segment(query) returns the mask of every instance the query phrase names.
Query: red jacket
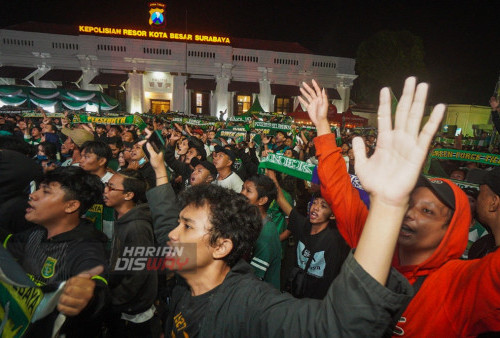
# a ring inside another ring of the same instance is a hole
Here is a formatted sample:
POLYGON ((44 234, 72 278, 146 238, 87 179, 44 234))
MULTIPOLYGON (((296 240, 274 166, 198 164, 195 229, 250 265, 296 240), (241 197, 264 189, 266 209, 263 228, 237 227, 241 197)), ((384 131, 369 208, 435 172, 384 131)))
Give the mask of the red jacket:
MULTIPOLYGON (((461 337, 474 336, 482 332, 493 331, 500 331, 500 249, 479 260, 464 261, 459 259, 466 247, 471 216, 468 199, 463 191, 449 180, 441 179, 451 186, 455 196, 456 208, 445 236, 431 257, 421 264, 414 266, 399 266, 398 249, 396 248, 392 265, 398 270, 413 284, 418 276, 427 276, 420 289, 407 307, 394 331, 394 336, 443 337, 461 337)), ((357 190, 353 188, 342 157, 340 148, 336 146, 334 134, 330 134, 315 138, 316 154, 319 161, 318 169, 322 194, 330 205, 335 215, 338 229, 351 247, 356 247, 369 211, 360 198, 357 190)))

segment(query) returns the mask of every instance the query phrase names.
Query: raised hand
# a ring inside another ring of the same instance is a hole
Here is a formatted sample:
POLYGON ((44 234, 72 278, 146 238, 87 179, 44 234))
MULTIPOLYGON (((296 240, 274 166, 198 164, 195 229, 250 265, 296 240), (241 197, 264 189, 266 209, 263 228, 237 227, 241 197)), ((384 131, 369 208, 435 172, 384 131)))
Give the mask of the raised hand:
POLYGON ((150 143, 146 143, 146 146, 150 156, 149 160, 153 169, 156 171, 154 172, 165 170, 165 174, 166 172, 166 168, 165 168, 163 152, 161 151, 157 153, 151 145, 150 143))
POLYGON ((103 266, 98 266, 90 270, 83 272, 76 276, 71 278, 67 281, 62 294, 59 299, 58 305, 57 307, 60 312, 68 316, 76 316, 85 308, 93 297, 95 285, 95 281, 90 278, 94 276, 98 275, 104 271, 103 266))
POLYGON ((446 107, 442 104, 435 106, 428 121, 419 133, 421 120, 424 112, 428 88, 427 83, 422 83, 416 86, 416 80, 413 76, 406 80, 402 95, 397 107, 394 130, 392 126, 391 117, 391 96, 388 88, 383 88, 380 93, 380 103, 378 111, 378 140, 374 155, 367 159, 363 140, 358 137, 353 140, 353 147, 355 158, 355 170, 365 190, 385 203, 392 205, 399 205, 408 203, 409 195, 415 185, 428 151, 432 138, 439 126, 446 107))
POLYGON ((327 118, 328 106, 328 98, 325 89, 321 89, 318 85, 315 80, 312 80, 312 87, 304 82, 302 87, 300 89, 302 95, 299 99, 300 103, 305 106, 311 120, 316 127, 318 132, 318 136, 330 133, 330 129, 327 118))

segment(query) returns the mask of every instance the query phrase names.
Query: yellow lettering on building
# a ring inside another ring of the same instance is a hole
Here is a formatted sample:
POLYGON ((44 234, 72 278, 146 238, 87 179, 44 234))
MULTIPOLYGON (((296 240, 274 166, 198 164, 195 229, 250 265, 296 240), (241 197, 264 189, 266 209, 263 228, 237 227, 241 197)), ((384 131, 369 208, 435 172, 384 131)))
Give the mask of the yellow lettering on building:
POLYGON ((228 37, 218 36, 196 35, 180 33, 170 33, 159 31, 152 31, 106 27, 79 25, 77 30, 80 32, 101 35, 116 35, 138 37, 144 37, 156 39, 165 39, 185 41, 191 41, 206 42, 222 44, 230 44, 230 40, 228 37))

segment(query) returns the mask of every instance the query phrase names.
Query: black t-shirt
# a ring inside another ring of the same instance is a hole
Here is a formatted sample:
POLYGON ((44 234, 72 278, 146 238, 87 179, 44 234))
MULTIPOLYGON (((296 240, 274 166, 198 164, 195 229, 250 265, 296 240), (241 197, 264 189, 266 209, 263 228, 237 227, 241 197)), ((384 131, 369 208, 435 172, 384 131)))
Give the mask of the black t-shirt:
POLYGON ((311 236, 310 232, 312 227, 309 219, 299 214, 295 208, 290 213, 288 228, 297 240, 297 259, 296 266, 304 270, 311 253, 314 257, 308 269, 307 274, 305 292, 305 297, 319 299, 323 299, 327 292, 332 282, 339 273, 340 269, 350 250, 350 248, 340 234, 336 227, 329 225, 325 230, 311 236))
POLYGON ((171 337, 195 337, 199 336, 202 323, 209 306, 218 288, 217 287, 199 296, 192 296, 188 293, 181 299, 175 309, 173 319, 173 327, 171 337))

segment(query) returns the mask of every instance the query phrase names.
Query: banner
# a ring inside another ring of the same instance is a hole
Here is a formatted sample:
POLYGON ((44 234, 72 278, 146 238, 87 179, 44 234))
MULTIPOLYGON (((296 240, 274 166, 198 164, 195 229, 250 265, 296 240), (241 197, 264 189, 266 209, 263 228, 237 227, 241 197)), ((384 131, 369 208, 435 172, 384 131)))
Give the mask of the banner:
POLYGON ((229 118, 226 120, 229 122, 247 122, 252 120, 254 119, 250 116, 233 116, 229 118))
MULTIPOLYGON (((34 118, 42 118, 45 116, 41 113, 35 112, 27 112, 22 114, 23 117, 34 118)), ((48 118, 63 118, 65 117, 64 113, 47 113, 46 116, 48 118)))
POLYGON ((175 117, 170 121, 173 123, 179 123, 177 124, 196 126, 201 128, 204 129, 208 127, 221 125, 220 124, 220 122, 216 121, 209 121, 201 119, 185 117, 175 117))
POLYGON ((251 126, 249 127, 256 129, 265 129, 273 131, 281 131, 287 133, 291 132, 292 130, 291 125, 289 124, 277 123, 267 122, 255 121, 249 125, 251 126))
POLYGON ((32 112, 32 110, 0 110, 0 114, 23 114, 24 117, 24 114, 32 112))
MULTIPOLYGON (((489 139, 481 139, 483 140, 475 139, 463 139, 461 142, 462 145, 475 146, 487 146, 491 143, 489 139)), ((452 138, 438 137, 435 140, 435 142, 443 144, 454 144, 456 140, 452 138)))
MULTIPOLYGON (((246 137, 247 133, 246 131, 240 131, 228 129, 222 129, 218 131, 217 132, 215 136, 217 138, 221 137, 230 138, 246 137)), ((251 134, 250 132, 250 137, 253 138, 253 137, 258 134, 252 132, 251 134)))
POLYGON ((448 160, 455 160, 473 162, 485 164, 490 165, 500 165, 500 155, 496 154, 483 153, 470 151, 451 149, 436 149, 432 151, 432 152, 430 157, 439 159, 448 160))
POLYGON ((283 156, 284 155, 270 153, 266 157, 262 158, 260 163, 258 167, 260 172, 264 169, 270 169, 287 174, 288 175, 296 177, 303 180, 312 181, 313 171, 316 166, 312 164, 306 163, 306 162, 283 156))
POLYGON ((137 115, 131 115, 119 117, 106 117, 90 116, 81 114, 79 115, 74 115, 72 122, 74 124, 78 124, 95 123, 99 124, 122 125, 135 125, 141 130, 145 129, 147 126, 145 122, 137 115))

